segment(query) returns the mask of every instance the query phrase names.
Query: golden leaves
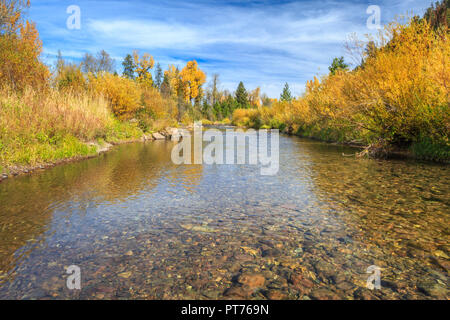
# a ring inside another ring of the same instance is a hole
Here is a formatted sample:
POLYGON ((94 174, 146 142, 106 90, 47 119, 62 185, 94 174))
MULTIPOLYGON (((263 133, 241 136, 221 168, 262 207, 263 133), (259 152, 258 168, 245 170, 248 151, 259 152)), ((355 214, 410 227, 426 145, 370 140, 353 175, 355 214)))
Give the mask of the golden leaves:
POLYGON ((402 142, 413 142, 422 137, 426 137, 444 144, 450 125, 450 114, 449 110, 450 100, 449 88, 450 78, 450 46, 448 30, 434 32, 426 22, 411 22, 405 25, 395 24, 388 25, 378 42, 385 45, 373 51, 361 67, 351 71, 339 71, 332 75, 325 76, 321 80, 317 77, 307 82, 305 95, 286 106, 281 103, 274 103, 271 108, 262 108, 256 111, 236 110, 233 116, 233 122, 242 125, 262 124, 269 127, 277 127, 281 122, 295 131, 300 129, 308 135, 328 140, 351 141, 357 140, 368 144, 380 138, 389 143, 402 142), (391 36, 392 41, 386 41, 386 34, 391 36))
POLYGON ((137 76, 136 80, 146 85, 151 86, 153 83, 152 76, 150 71, 154 66, 154 59, 150 54, 146 53, 144 53, 140 58, 138 51, 134 51, 133 54, 134 70, 137 74, 137 76))
POLYGON ((206 81, 206 76, 204 72, 199 68, 197 62, 194 60, 188 62, 186 66, 184 67, 180 73, 181 86, 183 90, 185 101, 189 102, 193 99, 197 98, 201 93, 201 87, 206 81))
POLYGON ((89 82, 92 89, 96 92, 101 94, 108 99, 115 115, 121 118, 128 119, 132 117, 141 105, 140 104, 141 90, 139 86, 135 81, 108 73, 104 73, 98 76, 89 75, 89 82))

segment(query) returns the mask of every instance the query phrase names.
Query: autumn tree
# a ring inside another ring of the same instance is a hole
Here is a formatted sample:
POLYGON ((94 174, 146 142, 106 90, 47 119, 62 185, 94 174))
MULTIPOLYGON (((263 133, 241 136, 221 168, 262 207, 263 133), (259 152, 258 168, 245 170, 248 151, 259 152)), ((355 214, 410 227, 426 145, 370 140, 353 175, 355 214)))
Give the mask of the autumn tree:
POLYGON ((173 65, 169 65, 167 70, 164 73, 163 83, 162 83, 161 87, 161 91, 164 95, 168 97, 170 96, 174 98, 178 97, 178 96, 182 97, 183 96, 181 92, 181 81, 179 69, 173 65))
POLYGON ((96 73, 97 71, 96 61, 95 57, 91 54, 86 52, 81 62, 81 67, 83 72, 88 73, 96 73))
POLYGON ((97 74, 101 72, 105 72, 112 73, 115 71, 115 61, 111 57, 105 50, 100 50, 95 57, 92 54, 88 53, 85 54, 81 62, 81 68, 83 72, 97 74))
POLYGON ((450 25, 450 0, 442 0, 441 2, 437 2, 431 5, 431 7, 427 9, 424 15, 424 19, 428 22, 433 29, 436 29, 442 26, 448 28, 450 25))
POLYGON ((47 86, 50 74, 48 68, 40 61, 40 57, 42 50, 42 43, 39 38, 39 35, 34 23, 24 19, 23 13, 30 5, 29 1, 13 0, 0 0, 0 83, 7 83, 14 88, 20 90, 27 86, 31 86, 37 88, 41 88, 47 86))
POLYGON ((204 72, 199 68, 197 62, 194 60, 188 62, 186 66, 180 71, 181 86, 183 90, 184 96, 185 101, 189 103, 194 99, 200 96, 201 97, 202 90, 201 89, 202 85, 206 82, 206 76, 204 72))
POLYGON ((261 96, 262 106, 265 107, 271 107, 272 103, 273 103, 273 99, 271 99, 271 98, 266 95, 268 94, 263 93, 261 96))
POLYGON ((78 65, 73 63, 69 63, 64 60, 61 51, 58 52, 57 60, 55 66, 55 77, 54 79, 56 88, 60 90, 69 90, 76 93, 80 93, 86 89, 86 80, 83 74, 82 68, 82 64, 78 65))
POLYGON ((97 53, 96 61, 97 67, 97 72, 104 72, 113 73, 115 70, 115 61, 111 57, 105 50, 102 50, 97 53))
POLYGON ((140 58, 138 51, 134 51, 133 56, 134 70, 136 74, 137 75, 136 80, 142 84, 146 85, 151 86, 153 85, 153 81, 151 71, 154 65, 154 61, 153 57, 149 54, 145 52, 140 58))
POLYGON ((251 91, 248 96, 249 102, 253 107, 257 107, 257 108, 261 107, 261 101, 260 94, 261 90, 260 87, 257 87, 257 88, 251 91))

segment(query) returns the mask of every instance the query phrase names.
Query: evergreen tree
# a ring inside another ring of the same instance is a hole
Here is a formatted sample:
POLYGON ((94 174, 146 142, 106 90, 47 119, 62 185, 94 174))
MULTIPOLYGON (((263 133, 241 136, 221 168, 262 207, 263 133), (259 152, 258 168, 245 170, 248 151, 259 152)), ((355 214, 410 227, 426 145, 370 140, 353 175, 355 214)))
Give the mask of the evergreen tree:
POLYGON ((158 62, 156 68, 155 73, 155 86, 159 89, 161 89, 161 87, 163 80, 163 75, 161 67, 159 63, 158 62))
POLYGON ((169 78, 167 74, 164 74, 163 80, 161 84, 160 91, 163 97, 167 98, 170 97, 171 93, 170 83, 169 78))
POLYGON ((239 84, 235 94, 236 100, 236 101, 240 106, 242 108, 247 108, 247 107, 249 103, 248 98, 248 94, 246 90, 242 81, 239 84))
POLYGON ((133 57, 129 54, 127 54, 127 55, 122 63, 124 69, 123 72, 123 76, 124 76, 130 79, 134 79, 135 77, 134 70, 134 66, 133 57))
POLYGON ((450 0, 442 0, 441 2, 437 2, 431 5, 431 7, 427 9, 424 15, 424 19, 427 20, 430 25, 435 29, 439 28, 441 26, 450 27, 450 0))
POLYGON ((290 89, 288 83, 285 83, 285 85, 282 94, 280 95, 280 99, 281 101, 285 101, 289 102, 292 101, 292 97, 290 89))
POLYGON ((344 62, 344 57, 339 57, 341 58, 334 58, 334 59, 331 66, 329 68, 330 73, 333 75, 335 74, 337 70, 348 70, 349 66, 344 62))

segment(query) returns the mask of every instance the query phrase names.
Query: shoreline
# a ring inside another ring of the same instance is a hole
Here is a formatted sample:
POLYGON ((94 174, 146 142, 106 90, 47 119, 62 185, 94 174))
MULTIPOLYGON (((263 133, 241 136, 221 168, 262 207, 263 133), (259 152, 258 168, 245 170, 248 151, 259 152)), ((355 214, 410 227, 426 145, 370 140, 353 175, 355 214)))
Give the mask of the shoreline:
MULTIPOLYGON (((307 136, 291 132, 288 130, 279 130, 280 133, 288 136, 301 138, 337 146, 343 146, 361 150, 360 151, 350 155, 343 154, 343 157, 349 157, 368 158, 378 160, 394 160, 413 161, 430 164, 442 165, 446 165, 450 164, 450 160, 435 160, 423 159, 416 156, 411 150, 392 146, 388 146, 386 149, 380 150, 370 146, 353 142, 342 142, 325 140, 312 136, 307 136), (358 156, 358 153, 362 153, 366 151, 366 153, 358 156)), ((233 127, 246 130, 250 129, 259 130, 251 127, 232 125, 233 127)))
POLYGON ((47 162, 31 165, 14 165, 4 168, 8 173, 4 172, 0 172, 0 184, 3 181, 21 176, 28 175, 62 165, 90 159, 94 158, 109 151, 114 147, 119 145, 142 142, 161 140, 170 140, 175 133, 176 128, 168 128, 158 132, 144 134, 139 138, 129 139, 112 142, 107 142, 100 144, 97 142, 85 142, 86 145, 96 147, 96 151, 94 154, 86 155, 81 155, 49 162, 47 162))
MULTIPOLYGON (((170 140, 174 134, 173 130, 179 130, 176 128, 168 128, 158 132, 144 134, 139 138, 125 140, 112 142, 106 142, 102 145, 97 142, 86 142, 85 144, 89 146, 96 146, 96 151, 94 154, 77 156, 58 160, 53 162, 41 163, 33 165, 15 165, 3 168, 9 172, 0 172, 0 183, 5 180, 25 175, 30 175, 37 172, 52 168, 57 166, 94 158, 109 151, 115 146, 132 143, 162 140, 170 140)), ((393 160, 414 161, 442 165, 450 163, 419 159, 410 151, 401 149, 392 149, 382 156, 372 156, 364 155, 359 158, 366 157, 373 159, 384 160, 393 160)), ((349 142, 350 143, 331 141, 325 141, 318 138, 296 134, 285 131, 279 131, 284 135, 301 138, 337 146, 345 146, 363 151, 367 149, 367 146, 349 142)), ((353 154, 342 154, 343 157, 358 157, 358 151, 353 154)), ((204 126, 211 127, 219 127, 223 124, 210 124, 204 126)), ((230 126, 246 130, 251 128, 230 125, 230 126)))

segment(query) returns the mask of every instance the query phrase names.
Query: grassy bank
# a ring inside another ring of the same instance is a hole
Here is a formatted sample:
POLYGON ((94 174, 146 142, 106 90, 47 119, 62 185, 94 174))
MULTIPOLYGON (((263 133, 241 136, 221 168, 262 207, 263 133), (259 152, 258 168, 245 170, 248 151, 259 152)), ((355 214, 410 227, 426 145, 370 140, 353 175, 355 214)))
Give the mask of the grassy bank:
POLYGON ((233 115, 233 124, 240 126, 259 128, 277 128, 287 132, 326 141, 357 144, 366 147, 364 154, 381 157, 400 150, 408 152, 416 158, 444 162, 450 162, 450 145, 448 137, 450 126, 450 98, 449 94, 450 72, 450 53, 449 30, 446 25, 435 29, 423 19, 414 19, 405 24, 393 23, 387 26, 381 35, 378 44, 365 52, 362 64, 353 70, 343 69, 337 70, 319 79, 316 77, 307 83, 305 93, 301 98, 274 103, 271 108, 243 109, 236 110, 233 115))
POLYGON ((78 95, 67 92, 61 92, 54 90, 39 92, 29 89, 20 94, 4 87, 0 92, 0 173, 5 171, 12 166, 30 166, 52 162, 75 157, 95 155, 98 148, 92 142, 101 145, 106 142, 115 143, 129 139, 136 139, 142 136, 143 130, 135 124, 119 121, 111 112, 108 102, 100 96, 78 95))

